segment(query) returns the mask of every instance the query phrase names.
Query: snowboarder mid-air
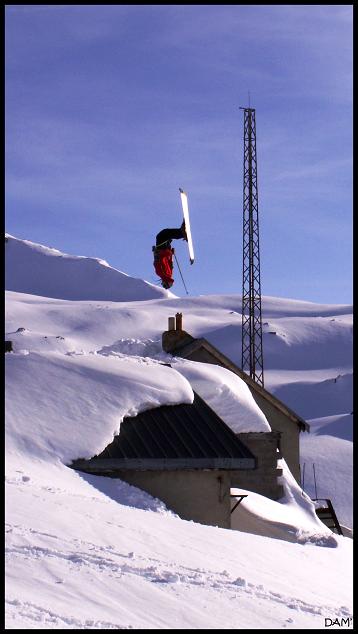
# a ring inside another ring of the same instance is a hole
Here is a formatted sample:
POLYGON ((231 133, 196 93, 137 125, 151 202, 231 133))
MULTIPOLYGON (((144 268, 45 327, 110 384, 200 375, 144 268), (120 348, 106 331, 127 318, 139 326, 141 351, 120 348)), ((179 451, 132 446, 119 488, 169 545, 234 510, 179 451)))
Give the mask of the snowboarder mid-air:
POLYGON ((171 241, 174 239, 183 239, 187 241, 187 237, 185 227, 185 222, 184 220, 180 228, 167 228, 160 231, 156 237, 156 245, 153 246, 154 260, 153 264, 157 274, 161 279, 162 286, 166 289, 170 288, 174 284, 174 279, 172 278, 173 270, 173 258, 174 250, 171 246, 171 241))

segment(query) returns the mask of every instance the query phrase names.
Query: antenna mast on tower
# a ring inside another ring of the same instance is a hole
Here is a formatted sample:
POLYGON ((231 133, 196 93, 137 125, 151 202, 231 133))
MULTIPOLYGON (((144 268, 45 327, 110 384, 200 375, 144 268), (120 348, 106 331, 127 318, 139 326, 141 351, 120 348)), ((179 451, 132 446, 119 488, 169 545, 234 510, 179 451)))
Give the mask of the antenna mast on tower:
POLYGON ((248 374, 252 379, 263 387, 264 383, 262 341, 261 285, 260 278, 259 227, 258 212, 257 167, 256 146, 256 128, 255 109, 250 107, 241 108, 244 112, 244 153, 243 176, 243 281, 242 304, 242 370, 248 374))

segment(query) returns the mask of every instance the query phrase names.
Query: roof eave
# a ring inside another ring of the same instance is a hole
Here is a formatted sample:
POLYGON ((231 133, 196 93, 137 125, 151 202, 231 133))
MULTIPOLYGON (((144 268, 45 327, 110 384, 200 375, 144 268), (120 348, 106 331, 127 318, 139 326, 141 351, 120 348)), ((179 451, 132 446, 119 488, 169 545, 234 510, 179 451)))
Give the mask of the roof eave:
POLYGON ((161 470, 248 470, 256 469, 256 458, 217 458, 206 457, 204 458, 136 458, 104 458, 78 459, 72 462, 69 466, 74 469, 87 472, 98 473, 111 471, 112 472, 131 470, 140 470, 144 471, 161 470))

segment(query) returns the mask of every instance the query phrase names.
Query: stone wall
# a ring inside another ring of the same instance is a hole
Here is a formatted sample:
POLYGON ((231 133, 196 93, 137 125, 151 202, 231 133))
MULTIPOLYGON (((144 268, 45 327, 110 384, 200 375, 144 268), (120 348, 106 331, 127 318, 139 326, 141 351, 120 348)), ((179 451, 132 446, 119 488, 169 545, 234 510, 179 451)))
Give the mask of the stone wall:
POLYGON ((283 487, 278 482, 277 478, 282 475, 282 469, 277 468, 277 459, 281 456, 277 450, 281 434, 278 432, 248 432, 237 434, 238 438, 250 449, 257 459, 257 468, 251 471, 249 470, 233 472, 231 482, 232 487, 250 490, 274 500, 280 499, 283 495, 283 487))
POLYGON ((280 433, 280 451, 296 481, 300 483, 299 445, 300 433, 298 425, 292 422, 285 414, 274 407, 271 403, 256 392, 252 391, 252 395, 255 401, 265 415, 270 425, 271 429, 280 433))
POLYGON ((226 528, 231 528, 230 513, 231 509, 230 496, 231 474, 236 472, 220 470, 195 470, 151 471, 127 471, 118 471, 119 478, 147 492, 163 501, 167 507, 179 515, 182 519, 191 520, 204 524, 226 528))

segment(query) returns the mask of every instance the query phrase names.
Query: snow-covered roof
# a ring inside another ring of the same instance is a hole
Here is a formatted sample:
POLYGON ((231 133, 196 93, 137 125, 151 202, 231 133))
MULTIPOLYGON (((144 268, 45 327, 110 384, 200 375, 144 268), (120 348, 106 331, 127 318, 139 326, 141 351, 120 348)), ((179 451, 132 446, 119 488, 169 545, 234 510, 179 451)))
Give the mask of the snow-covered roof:
POLYGON ((255 401, 246 383, 234 373, 223 367, 215 365, 178 358, 172 358, 171 366, 186 378, 195 390, 235 433, 252 432, 270 432, 271 428, 264 414, 255 401))
MULTIPOLYGON (((237 375, 240 379, 246 383, 251 390, 258 393, 261 397, 270 402, 272 406, 278 409, 286 415, 288 419, 298 425, 301 431, 309 431, 309 424, 302 418, 275 396, 256 382, 240 368, 221 352, 205 338, 202 337, 197 339, 192 338, 185 331, 182 331, 182 338, 186 343, 188 336, 192 340, 181 346, 181 341, 178 337, 178 332, 175 330, 176 340, 176 346, 170 348, 171 354, 190 359, 198 350, 203 349, 207 350, 211 355, 217 359, 219 364, 237 375)), ((170 335, 170 330, 169 333, 163 333, 170 335)))
POLYGON ((251 452, 199 395, 194 392, 193 403, 164 406, 147 409, 133 417, 126 417, 122 422, 120 432, 102 453, 88 461, 77 461, 72 465, 76 468, 97 473, 131 469, 162 470, 185 469, 227 469, 231 470, 252 469, 256 468, 256 460, 251 452))

